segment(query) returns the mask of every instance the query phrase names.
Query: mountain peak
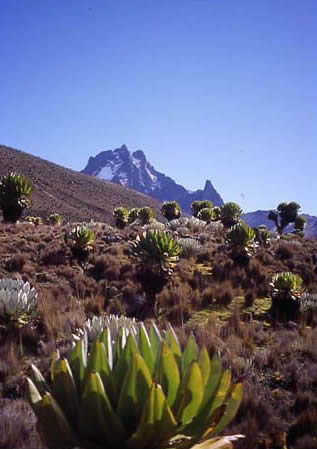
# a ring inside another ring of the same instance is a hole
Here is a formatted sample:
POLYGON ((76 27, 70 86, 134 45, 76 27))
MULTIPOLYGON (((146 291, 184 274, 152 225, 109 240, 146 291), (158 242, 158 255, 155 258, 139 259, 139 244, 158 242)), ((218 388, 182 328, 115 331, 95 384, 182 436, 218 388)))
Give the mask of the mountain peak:
POLYGON ((198 190, 194 192, 190 192, 184 187, 178 184, 171 178, 155 170, 153 166, 148 162, 144 153, 141 149, 131 153, 128 149, 126 145, 122 146, 114 150, 103 151, 95 156, 89 158, 88 163, 83 172, 90 175, 97 176, 101 178, 130 188, 150 196, 161 201, 175 200, 179 203, 184 212, 190 213, 190 205, 192 201, 199 200, 210 200, 215 205, 223 205, 223 200, 213 186, 210 180, 206 180, 204 190, 198 190))
POLYGON ((134 157, 134 158, 139 160, 143 162, 147 162, 146 157, 143 151, 142 150, 138 150, 132 153, 132 157, 134 157))
POLYGON ((214 188, 210 180, 206 180, 204 188, 204 192, 213 191, 214 189, 214 188))

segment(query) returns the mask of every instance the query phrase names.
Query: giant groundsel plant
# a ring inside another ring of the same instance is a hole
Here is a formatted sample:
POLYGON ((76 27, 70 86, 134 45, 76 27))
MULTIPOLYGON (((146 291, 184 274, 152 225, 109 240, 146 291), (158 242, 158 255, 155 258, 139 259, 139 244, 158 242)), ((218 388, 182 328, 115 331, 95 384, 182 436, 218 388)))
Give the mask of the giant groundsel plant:
POLYGON ((33 191, 32 183, 25 177, 14 172, 10 172, 9 174, 0 178, 0 207, 2 210, 4 222, 9 222, 16 223, 20 219, 25 208, 30 207, 30 197, 33 191))

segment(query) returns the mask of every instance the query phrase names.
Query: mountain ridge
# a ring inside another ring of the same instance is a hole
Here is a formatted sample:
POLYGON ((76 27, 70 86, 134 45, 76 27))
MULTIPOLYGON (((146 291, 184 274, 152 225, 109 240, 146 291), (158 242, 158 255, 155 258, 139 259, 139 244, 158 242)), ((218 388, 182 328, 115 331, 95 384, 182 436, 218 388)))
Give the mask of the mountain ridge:
POLYGON ((112 212, 115 207, 122 206, 129 208, 136 207, 149 206, 155 209, 157 217, 161 219, 160 208, 160 203, 152 198, 143 194, 110 182, 104 181, 64 167, 28 153, 0 144, 0 177, 11 171, 15 171, 25 175, 30 179, 34 187, 34 192, 31 198, 32 203, 30 208, 25 210, 24 216, 29 215, 39 216, 45 218, 52 213, 56 212, 61 214, 65 221, 73 222, 94 220, 113 224, 112 212))
POLYGON ((204 189, 199 189, 193 192, 178 184, 170 177, 158 171, 150 164, 142 150, 130 152, 125 144, 113 150, 107 150, 99 152, 96 156, 90 156, 87 165, 81 172, 113 182, 117 183, 148 195, 160 201, 168 201, 173 200, 177 201, 184 212, 190 213, 190 204, 196 200, 208 200, 212 201, 214 205, 221 206, 223 202, 222 198, 213 186, 210 180, 206 180, 204 189))

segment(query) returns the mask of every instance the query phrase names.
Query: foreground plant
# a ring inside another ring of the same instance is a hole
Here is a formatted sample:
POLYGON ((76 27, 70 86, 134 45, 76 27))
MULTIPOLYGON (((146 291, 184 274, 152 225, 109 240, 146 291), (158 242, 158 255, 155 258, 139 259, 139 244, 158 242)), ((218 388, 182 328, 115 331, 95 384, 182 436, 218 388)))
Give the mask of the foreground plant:
POLYGON ((4 222, 15 223, 20 219, 25 208, 30 207, 30 197, 33 191, 32 183, 25 177, 14 172, 10 172, 9 174, 0 178, 0 207, 2 210, 3 218, 4 222))
POLYGON ((85 259, 93 248, 95 241, 95 236, 94 231, 90 229, 83 225, 79 226, 75 226, 70 232, 65 234, 64 239, 65 243, 70 247, 74 257, 76 257, 79 259, 85 259))
POLYGON ((90 352, 85 338, 79 340, 67 358, 60 358, 59 352, 54 354, 51 369, 51 385, 47 384, 39 370, 32 364, 33 380, 27 377, 27 396, 37 417, 39 433, 45 445, 50 449, 69 449, 77 447, 84 449, 122 448, 127 449, 173 448, 178 449, 198 448, 223 449, 232 447, 231 441, 241 436, 217 438, 236 415, 242 399, 242 384, 231 384, 230 370, 222 372, 220 361, 216 356, 210 359, 206 348, 199 350, 194 335, 190 336, 183 352, 171 325, 163 337, 153 323, 148 333, 142 323, 137 340, 131 333, 124 343, 122 331, 118 333, 113 353, 109 329, 105 329, 95 341, 90 352))
POLYGON ((0 282, 0 320, 1 324, 18 328, 20 328, 29 323, 34 316, 38 305, 37 299, 38 295, 35 289, 31 287, 29 283, 21 280, 1 279, 0 282))
POLYGON ((272 290, 272 306, 270 312, 274 318, 281 319, 292 320, 296 319, 300 310, 300 306, 301 298, 304 292, 303 281, 300 276, 290 272, 282 272, 273 276, 271 284, 272 290))

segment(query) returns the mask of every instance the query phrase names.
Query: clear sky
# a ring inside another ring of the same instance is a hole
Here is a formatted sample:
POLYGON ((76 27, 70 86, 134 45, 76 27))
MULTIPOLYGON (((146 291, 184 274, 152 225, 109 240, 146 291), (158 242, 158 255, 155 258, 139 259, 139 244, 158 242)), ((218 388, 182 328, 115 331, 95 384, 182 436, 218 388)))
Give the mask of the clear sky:
POLYGON ((198 189, 209 178, 225 201, 236 201, 247 211, 273 208, 281 201, 299 201, 304 213, 317 214, 317 0, 0 0, 0 143, 14 147, 76 170, 83 169, 90 155, 126 144, 130 150, 142 149, 156 169, 170 176, 189 189, 198 189))

